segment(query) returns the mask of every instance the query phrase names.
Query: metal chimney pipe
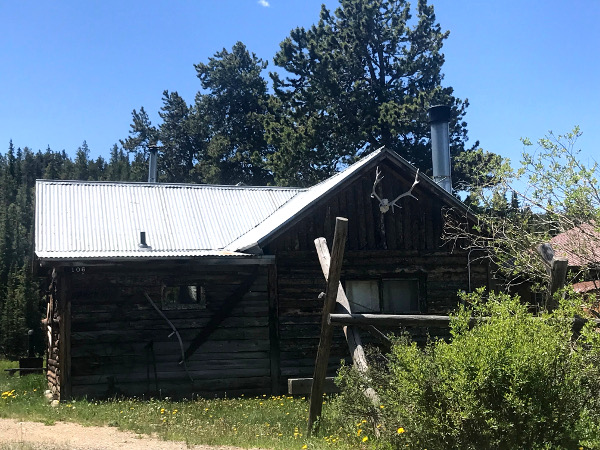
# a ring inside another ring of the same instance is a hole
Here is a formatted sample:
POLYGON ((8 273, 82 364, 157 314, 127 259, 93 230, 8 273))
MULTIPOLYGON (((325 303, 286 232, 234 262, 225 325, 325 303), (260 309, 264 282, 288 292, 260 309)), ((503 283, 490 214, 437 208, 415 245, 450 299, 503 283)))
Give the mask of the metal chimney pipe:
POLYGON ((451 165, 449 143, 449 129, 450 107, 443 105, 437 105, 429 108, 428 113, 428 121, 431 127, 432 160, 433 164, 433 178, 435 182, 448 192, 452 194, 451 165))
POLYGON ((149 155, 149 167, 148 182, 153 183, 157 182, 157 158, 158 146, 155 144, 148 145, 149 155))
POLYGON ((151 250, 151 246, 148 245, 146 239, 146 232, 142 231, 140 231, 140 241, 138 245, 138 247, 142 250, 151 250))

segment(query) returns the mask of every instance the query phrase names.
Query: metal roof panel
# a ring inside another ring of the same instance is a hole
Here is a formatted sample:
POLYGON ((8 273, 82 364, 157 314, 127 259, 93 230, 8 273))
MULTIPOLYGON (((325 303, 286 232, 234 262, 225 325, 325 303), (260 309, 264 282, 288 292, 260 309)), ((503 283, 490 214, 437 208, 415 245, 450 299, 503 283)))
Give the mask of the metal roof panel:
POLYGON ((140 232, 146 232, 146 240, 153 252, 162 256, 185 256, 195 252, 219 250, 263 221, 302 190, 292 188, 140 183, 67 181, 38 180, 36 184, 36 226, 35 251, 39 258, 80 258, 92 255, 133 256, 147 252, 139 249, 140 232))

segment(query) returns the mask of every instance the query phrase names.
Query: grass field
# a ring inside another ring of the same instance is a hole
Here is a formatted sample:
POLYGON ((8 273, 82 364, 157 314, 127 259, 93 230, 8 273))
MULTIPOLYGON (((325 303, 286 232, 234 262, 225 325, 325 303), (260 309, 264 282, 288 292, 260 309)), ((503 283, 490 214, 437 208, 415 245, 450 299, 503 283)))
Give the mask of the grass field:
POLYGON ((331 448, 348 449, 367 448, 371 442, 361 423, 342 426, 343 421, 336 420, 329 398, 324 397, 324 412, 319 435, 308 438, 306 432, 309 401, 305 398, 285 396, 200 400, 174 402, 167 398, 146 400, 128 399, 114 399, 106 401, 90 401, 82 399, 52 407, 44 396, 46 381, 42 375, 8 376, 3 369, 16 366, 14 362, 0 361, 0 417, 43 422, 49 424, 59 421, 77 422, 83 425, 113 426, 139 433, 154 433, 162 439, 184 441, 190 444, 231 445, 243 447, 257 447, 277 449, 326 449, 331 448))

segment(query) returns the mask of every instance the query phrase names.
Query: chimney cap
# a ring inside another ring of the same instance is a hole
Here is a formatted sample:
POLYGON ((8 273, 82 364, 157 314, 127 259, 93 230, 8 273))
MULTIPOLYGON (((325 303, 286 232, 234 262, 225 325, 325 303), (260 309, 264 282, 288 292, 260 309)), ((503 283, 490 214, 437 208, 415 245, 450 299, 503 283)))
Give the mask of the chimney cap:
POLYGON ((428 110, 428 122, 433 123, 448 122, 450 118, 451 107, 444 105, 433 105, 428 110))

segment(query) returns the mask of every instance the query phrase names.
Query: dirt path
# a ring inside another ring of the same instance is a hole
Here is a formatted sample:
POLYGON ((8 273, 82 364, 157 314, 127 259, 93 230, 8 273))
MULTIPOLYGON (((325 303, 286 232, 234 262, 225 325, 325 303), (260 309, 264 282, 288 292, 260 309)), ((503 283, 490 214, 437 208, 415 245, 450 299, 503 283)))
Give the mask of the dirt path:
POLYGON ((230 447, 220 446, 216 447, 200 445, 188 446, 183 442, 165 441, 127 431, 121 431, 113 427, 84 427, 76 423, 58 422, 50 426, 35 422, 22 422, 10 419, 0 419, 0 446, 11 448, 20 448, 11 446, 7 444, 26 444, 25 448, 69 450, 112 450, 117 449, 140 450, 151 450, 155 449, 166 450, 241 450, 237 447, 230 447))

